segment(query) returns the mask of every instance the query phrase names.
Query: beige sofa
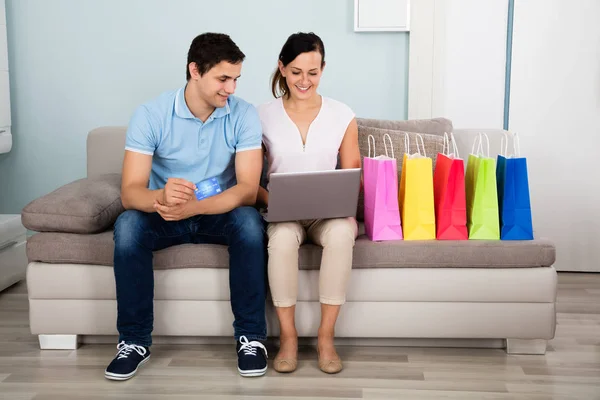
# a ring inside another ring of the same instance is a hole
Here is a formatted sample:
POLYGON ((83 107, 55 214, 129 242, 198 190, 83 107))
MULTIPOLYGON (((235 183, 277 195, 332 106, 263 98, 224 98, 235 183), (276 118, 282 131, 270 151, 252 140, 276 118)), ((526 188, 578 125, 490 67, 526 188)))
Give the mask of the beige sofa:
MULTIPOLYGON (((362 234, 356 241, 352 274, 347 293, 347 302, 340 315, 336 332, 341 342, 371 344, 493 347, 506 348, 509 353, 544 354, 547 340, 554 337, 556 321, 556 292, 555 249, 552 242, 541 238, 531 241, 415 241, 371 242, 362 234)), ((22 212, 24 226, 39 232, 29 238, 27 245, 28 264, 27 279, 32 334, 39 335, 41 348, 74 348, 81 342, 115 342, 117 334, 115 288, 112 265, 113 257, 112 223, 122 208, 118 196, 125 135, 125 127, 104 127, 89 132, 87 144, 87 178, 67 185, 31 203, 22 212), (100 197, 105 204, 94 204, 100 197)), ((155 342, 193 343, 230 340, 233 332, 228 287, 228 255, 225 247, 218 245, 183 245, 155 252, 155 342)), ((441 151, 442 133, 452 131, 451 121, 441 119, 422 121, 382 121, 359 119, 361 154, 366 155, 366 136, 371 133, 376 137, 378 154, 383 152, 381 136, 388 132, 392 136, 397 157, 404 152, 402 131, 423 132, 429 156, 441 151)), ((307 244, 301 247, 297 320, 299 336, 315 337, 319 322, 318 283, 320 248, 307 244)), ((268 306, 268 336, 277 336, 278 328, 273 308, 268 306)))

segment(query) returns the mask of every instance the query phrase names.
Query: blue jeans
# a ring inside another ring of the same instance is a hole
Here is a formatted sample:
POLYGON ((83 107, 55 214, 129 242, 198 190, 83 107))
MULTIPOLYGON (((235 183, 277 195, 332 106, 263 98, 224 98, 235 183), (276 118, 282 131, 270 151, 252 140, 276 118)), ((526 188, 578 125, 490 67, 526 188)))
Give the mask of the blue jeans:
MULTIPOLYGON (((166 221, 157 213, 150 214, 134 210, 127 210, 119 216, 115 224, 114 237, 115 246, 114 261, 117 301, 117 328, 120 334, 119 341, 146 346, 150 346, 152 342, 154 282, 153 265, 153 251, 185 243, 199 243, 222 244, 228 246, 230 261, 229 278, 231 305, 235 320, 233 324, 236 341, 241 336, 246 336, 250 340, 266 340, 265 304, 266 298, 266 242, 265 223, 257 210, 251 207, 241 207, 224 214, 216 215, 200 215, 179 221, 166 221)), ((206 319, 205 324, 212 323, 206 319)))

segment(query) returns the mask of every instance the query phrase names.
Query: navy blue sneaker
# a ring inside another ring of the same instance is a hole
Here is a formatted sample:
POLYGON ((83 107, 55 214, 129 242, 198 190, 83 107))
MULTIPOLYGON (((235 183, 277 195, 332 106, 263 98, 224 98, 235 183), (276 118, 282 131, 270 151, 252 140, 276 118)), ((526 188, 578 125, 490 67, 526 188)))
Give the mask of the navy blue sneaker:
POLYGON ((148 361, 150 357, 150 352, 149 348, 137 345, 121 343, 120 342, 117 347, 118 351, 115 357, 106 369, 105 372, 105 378, 112 380, 118 380, 120 381, 129 379, 135 375, 139 367, 148 361))
POLYGON ((237 344, 238 364, 238 370, 241 376, 246 377, 255 377, 265 375, 267 368, 267 351, 264 345, 257 341, 249 341, 245 336, 241 336, 237 344))

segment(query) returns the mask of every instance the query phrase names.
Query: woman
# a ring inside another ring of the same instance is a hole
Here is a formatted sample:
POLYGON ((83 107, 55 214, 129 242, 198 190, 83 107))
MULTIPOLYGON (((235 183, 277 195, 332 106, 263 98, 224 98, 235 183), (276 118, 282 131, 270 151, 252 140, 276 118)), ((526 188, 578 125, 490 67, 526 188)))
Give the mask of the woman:
MULTIPOLYGON (((268 173, 325 170, 334 170, 340 156, 341 168, 360 168, 360 159, 357 124, 352 110, 343 103, 321 96, 317 91, 325 63, 323 41, 314 33, 297 33, 290 36, 280 52, 278 66, 272 77, 272 90, 275 100, 258 107, 263 129, 263 143, 268 161, 268 173)), ((280 326, 280 349, 274 361, 274 369, 280 372, 291 372, 296 369, 298 340, 295 324, 295 306, 297 298, 298 276, 298 251, 301 244, 307 239, 323 247, 319 283, 321 314, 317 348, 319 368, 326 373, 336 373, 342 371, 342 364, 334 346, 334 328, 341 306, 345 301, 346 285, 351 271, 353 247, 357 233, 357 224, 355 218, 339 218, 335 219, 273 223, 268 226, 268 265, 269 283, 280 326)), ((261 187, 258 196, 258 202, 268 206, 268 192, 261 187)))

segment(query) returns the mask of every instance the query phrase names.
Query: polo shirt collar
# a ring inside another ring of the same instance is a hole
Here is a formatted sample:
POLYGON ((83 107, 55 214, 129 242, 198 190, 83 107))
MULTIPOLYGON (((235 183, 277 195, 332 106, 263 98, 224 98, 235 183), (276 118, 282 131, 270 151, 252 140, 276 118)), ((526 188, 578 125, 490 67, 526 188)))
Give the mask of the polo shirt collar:
MULTIPOLYGON (((175 111, 178 117, 186 119, 197 119, 192 113, 189 109, 185 100, 185 86, 178 90, 175 100, 175 111)), ((209 118, 209 120, 212 119, 224 117, 230 113, 230 108, 229 104, 230 100, 229 98, 225 106, 226 107, 216 108, 209 118)))
POLYGON ((216 108, 211 117, 216 118, 220 118, 225 116, 229 114, 230 112, 230 107, 229 105, 230 99, 228 98, 225 106, 220 108, 216 108))

